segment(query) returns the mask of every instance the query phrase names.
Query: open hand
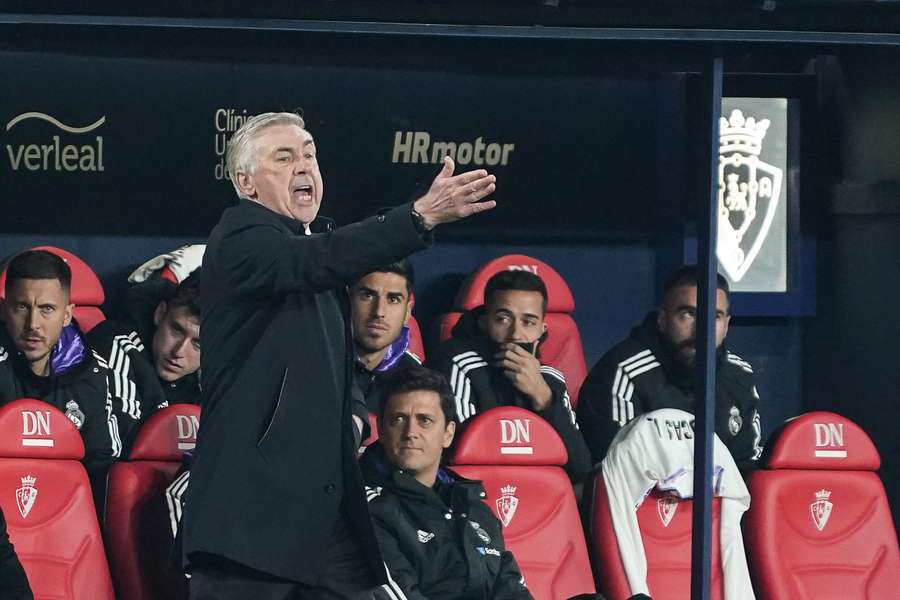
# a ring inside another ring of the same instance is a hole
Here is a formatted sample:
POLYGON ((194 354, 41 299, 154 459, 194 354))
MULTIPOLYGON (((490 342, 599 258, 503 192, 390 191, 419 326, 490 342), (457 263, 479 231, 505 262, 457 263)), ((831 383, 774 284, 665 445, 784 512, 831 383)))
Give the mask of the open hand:
POLYGON ((452 158, 445 156, 443 168, 433 181, 428 192, 414 203, 413 207, 423 218, 426 228, 431 229, 438 224, 449 223, 494 208, 497 202, 491 200, 482 200, 496 190, 496 177, 483 170, 471 171, 454 176, 455 164, 452 158))

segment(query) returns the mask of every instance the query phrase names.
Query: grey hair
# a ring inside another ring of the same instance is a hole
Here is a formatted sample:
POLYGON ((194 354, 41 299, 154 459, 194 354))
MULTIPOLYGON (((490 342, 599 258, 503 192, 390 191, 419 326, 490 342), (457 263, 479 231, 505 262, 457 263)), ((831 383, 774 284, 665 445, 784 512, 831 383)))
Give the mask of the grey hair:
POLYGON ((237 194, 241 198, 249 199, 238 187, 235 177, 236 172, 254 173, 257 166, 257 148, 254 142, 259 133, 266 128, 277 125, 294 125, 305 131, 305 123, 302 117, 296 113, 286 112, 270 112, 256 115, 246 120, 244 124, 232 135, 228 144, 226 154, 226 163, 227 171, 237 194))

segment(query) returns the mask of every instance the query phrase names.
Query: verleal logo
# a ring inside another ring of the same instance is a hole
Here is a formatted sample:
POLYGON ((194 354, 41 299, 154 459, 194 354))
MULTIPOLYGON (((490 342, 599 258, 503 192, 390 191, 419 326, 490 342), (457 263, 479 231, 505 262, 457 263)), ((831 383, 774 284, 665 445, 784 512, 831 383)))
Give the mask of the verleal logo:
MULTIPOLYGON (((66 124, 46 113, 32 111, 17 115, 6 123, 5 131, 10 132, 15 128, 21 129, 22 123, 30 121, 41 121, 49 125, 51 136, 38 140, 31 140, 17 144, 8 142, 5 146, 10 167, 15 172, 23 171, 93 172, 104 172, 104 140, 102 135, 80 137, 95 131, 106 123, 106 117, 102 116, 92 123, 84 126, 74 126, 66 124)), ((28 128, 29 135, 33 135, 34 128, 28 128)))

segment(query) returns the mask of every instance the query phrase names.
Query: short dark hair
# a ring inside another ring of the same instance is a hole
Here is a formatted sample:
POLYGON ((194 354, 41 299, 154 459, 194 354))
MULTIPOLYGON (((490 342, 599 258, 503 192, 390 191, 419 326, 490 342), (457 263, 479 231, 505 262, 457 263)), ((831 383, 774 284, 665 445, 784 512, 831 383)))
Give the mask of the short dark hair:
POLYGON ((542 312, 546 313, 548 301, 548 294, 546 286, 542 279, 537 275, 525 270, 503 270, 492 276, 486 284, 484 292, 484 304, 488 306, 492 301, 495 293, 503 291, 519 291, 540 292, 542 299, 542 312))
POLYGON ((5 288, 8 293, 13 282, 22 279, 54 279, 58 280, 62 288, 68 293, 71 287, 71 270, 66 261, 56 254, 45 250, 29 250, 20 253, 11 259, 7 267, 5 288))
POLYGON ((198 267, 186 278, 178 284, 170 287, 167 291, 162 300, 166 302, 166 311, 182 307, 188 308, 190 315, 201 320, 202 308, 199 285, 201 269, 198 267))
POLYGON ((407 293, 411 294, 414 281, 414 270, 409 260, 405 258, 391 263, 378 266, 369 270, 352 281, 350 288, 352 288, 363 278, 373 273, 393 273, 402 276, 406 281, 407 293))
MULTIPOLYGON (((700 271, 698 265, 683 265, 671 273, 665 281, 661 298, 661 303, 665 300, 666 296, 674 289, 686 285, 695 287, 699 287, 698 283, 701 276, 706 277, 700 271)), ((722 274, 716 273, 717 289, 723 290, 730 306, 730 288, 728 282, 722 274)))
POLYGON ((444 375, 439 372, 420 366, 412 366, 390 372, 384 379, 382 390, 383 391, 379 416, 383 417, 390 398, 395 395, 415 391, 429 391, 437 393, 440 399, 440 405, 445 418, 445 426, 451 422, 458 422, 455 397, 451 388, 444 375))

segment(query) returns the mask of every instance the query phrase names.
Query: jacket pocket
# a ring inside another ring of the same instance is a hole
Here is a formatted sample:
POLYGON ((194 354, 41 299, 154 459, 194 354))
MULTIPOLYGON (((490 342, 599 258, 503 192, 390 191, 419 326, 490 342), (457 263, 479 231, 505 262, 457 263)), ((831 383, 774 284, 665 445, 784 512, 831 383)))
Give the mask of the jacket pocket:
POLYGON ((267 425, 258 439, 257 444, 258 449, 265 441, 278 417, 279 410, 283 398, 289 370, 286 366, 282 379, 275 405, 267 425))

